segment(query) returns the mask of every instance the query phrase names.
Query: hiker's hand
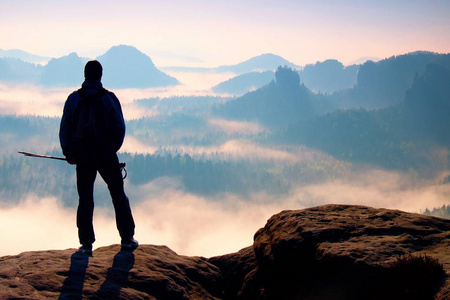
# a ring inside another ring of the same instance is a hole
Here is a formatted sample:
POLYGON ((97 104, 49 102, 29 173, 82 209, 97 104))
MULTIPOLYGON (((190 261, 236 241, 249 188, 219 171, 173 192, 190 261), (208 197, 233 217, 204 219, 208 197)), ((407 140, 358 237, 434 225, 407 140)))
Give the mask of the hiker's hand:
POLYGON ((76 164, 76 162, 74 158, 67 158, 67 162, 72 165, 76 164))

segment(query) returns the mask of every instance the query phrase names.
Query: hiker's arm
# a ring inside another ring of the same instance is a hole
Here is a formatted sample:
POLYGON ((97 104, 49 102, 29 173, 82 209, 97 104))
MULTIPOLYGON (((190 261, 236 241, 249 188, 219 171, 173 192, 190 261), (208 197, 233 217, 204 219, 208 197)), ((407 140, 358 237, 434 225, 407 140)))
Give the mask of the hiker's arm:
POLYGON ((63 113, 61 120, 59 134, 60 144, 64 155, 69 163, 75 163, 73 147, 72 142, 73 127, 72 120, 72 102, 69 96, 65 103, 63 113))
POLYGON ((114 151, 117 152, 121 147, 123 143, 126 129, 125 128, 125 123, 120 103, 118 99, 115 95, 114 93, 110 92, 110 95, 112 99, 113 111, 112 119, 113 133, 114 151))

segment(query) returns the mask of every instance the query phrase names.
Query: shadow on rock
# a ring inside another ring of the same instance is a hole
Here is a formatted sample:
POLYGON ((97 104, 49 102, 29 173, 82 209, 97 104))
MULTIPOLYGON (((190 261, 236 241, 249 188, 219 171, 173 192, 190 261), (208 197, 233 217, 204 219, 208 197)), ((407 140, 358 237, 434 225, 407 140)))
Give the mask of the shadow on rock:
POLYGON ((116 254, 114 258, 112 267, 108 268, 107 276, 105 282, 101 285, 100 289, 96 292, 93 298, 102 299, 115 299, 120 298, 120 292, 121 288, 126 286, 127 282, 128 282, 129 272, 134 266, 135 260, 133 252, 127 251, 121 251, 116 254))
POLYGON ((85 279, 86 271, 89 261, 89 257, 83 254, 82 254, 76 252, 71 255, 71 263, 67 278, 65 279, 59 299, 81 299, 82 295, 83 287, 85 279))

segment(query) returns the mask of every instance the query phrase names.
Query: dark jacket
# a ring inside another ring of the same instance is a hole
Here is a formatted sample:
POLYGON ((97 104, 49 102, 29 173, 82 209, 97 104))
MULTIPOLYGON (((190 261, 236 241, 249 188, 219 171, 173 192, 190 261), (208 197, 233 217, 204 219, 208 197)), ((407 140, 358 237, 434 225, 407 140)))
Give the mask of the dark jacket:
MULTIPOLYGON (((63 114, 60 125, 59 137, 63 153, 68 159, 77 158, 80 153, 79 152, 80 147, 89 148, 87 147, 92 147, 91 151, 106 151, 117 152, 122 145, 125 135, 125 124, 120 103, 114 93, 108 91, 102 95, 100 99, 102 107, 105 110, 104 113, 108 120, 108 131, 105 135, 106 142, 106 146, 101 149, 95 149, 95 145, 80 145, 81 142, 75 138, 75 131, 77 127, 77 117, 75 114, 77 111, 77 107, 82 99, 79 91, 75 91, 69 95, 65 103, 63 114)), ((82 85, 83 91, 88 95, 93 95, 99 92, 103 87, 101 81, 85 81, 82 85)))

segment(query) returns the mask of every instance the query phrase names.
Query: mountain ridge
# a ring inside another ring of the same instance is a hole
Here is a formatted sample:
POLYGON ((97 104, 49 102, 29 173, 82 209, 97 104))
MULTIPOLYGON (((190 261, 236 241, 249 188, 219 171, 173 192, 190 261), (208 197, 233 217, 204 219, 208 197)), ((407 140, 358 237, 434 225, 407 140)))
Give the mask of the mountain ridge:
POLYGON ((297 69, 300 69, 301 67, 294 64, 285 59, 278 55, 270 53, 265 53, 248 59, 242 62, 232 65, 224 65, 216 67, 180 67, 174 66, 164 67, 161 69, 168 71, 198 72, 229 72, 237 74, 242 74, 252 72, 258 72, 272 70, 272 71, 276 70, 280 66, 286 66, 297 69))
POLYGON ((37 64, 46 63, 52 58, 50 57, 42 56, 30 53, 20 49, 12 49, 6 50, 0 49, 0 58, 15 58, 23 60, 25 62, 37 64))
MULTIPOLYGON (((112 47, 104 54, 96 58, 110 71, 104 73, 103 81, 108 87, 115 88, 135 88, 162 87, 179 84, 178 80, 157 69, 150 57, 131 46, 121 45, 112 47)), ((45 66, 35 65, 30 63, 26 63, 18 59, 10 59, 0 58, 0 70, 2 74, 0 80, 18 83, 30 83, 48 87, 58 87, 79 86, 84 80, 84 65, 90 58, 79 57, 77 53, 73 52, 65 56, 50 59, 45 66), (26 67, 20 67, 20 65, 29 65, 26 67), (28 73, 33 73, 32 78, 28 73)))

